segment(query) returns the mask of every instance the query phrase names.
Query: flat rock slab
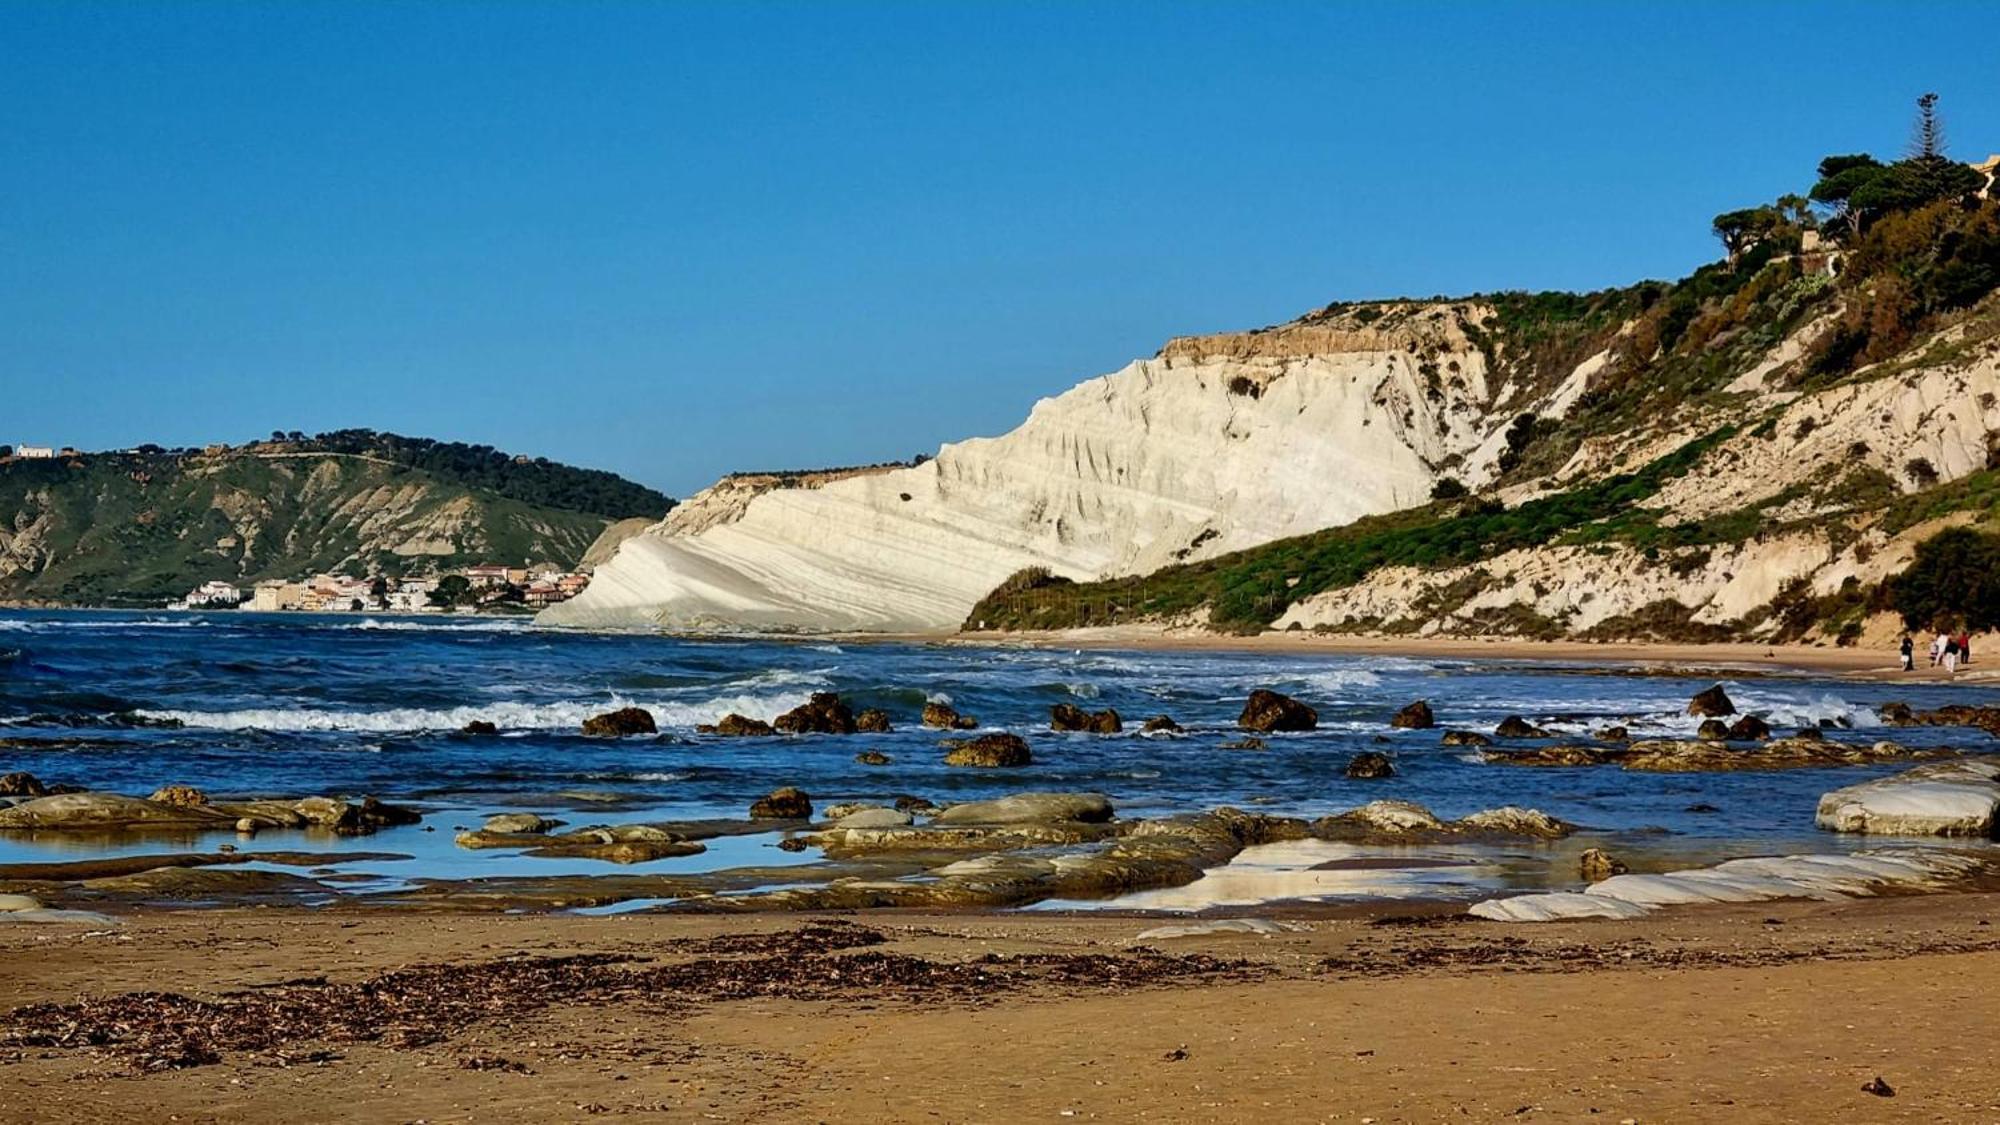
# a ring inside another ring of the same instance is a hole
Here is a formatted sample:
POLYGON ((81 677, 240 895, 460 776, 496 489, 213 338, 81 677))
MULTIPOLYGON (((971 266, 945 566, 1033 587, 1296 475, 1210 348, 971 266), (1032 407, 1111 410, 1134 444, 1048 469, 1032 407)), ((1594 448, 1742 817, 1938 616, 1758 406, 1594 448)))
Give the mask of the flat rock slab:
POLYGON ((1841 832, 1894 835, 1993 837, 2000 810, 2000 761, 1988 758, 1939 762, 1918 767, 1899 774, 1834 790, 1820 798, 1815 821, 1821 828, 1841 832))

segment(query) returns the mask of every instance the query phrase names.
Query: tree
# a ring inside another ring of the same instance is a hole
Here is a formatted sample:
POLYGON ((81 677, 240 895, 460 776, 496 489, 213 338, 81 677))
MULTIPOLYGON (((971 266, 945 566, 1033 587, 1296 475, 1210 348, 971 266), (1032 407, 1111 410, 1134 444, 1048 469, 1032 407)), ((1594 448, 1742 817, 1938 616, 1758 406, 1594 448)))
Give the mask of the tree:
POLYGON ((379 604, 385 601, 388 593, 388 582, 384 576, 376 575, 370 583, 370 597, 379 604))
POLYGON ((1985 630, 2000 625, 2000 534, 1982 533, 1965 527, 1946 530, 1919 545, 1908 569, 1890 581, 1890 602, 1911 629, 1928 629, 1947 622, 1961 621, 1968 630, 1985 630))
POLYGON ((1862 224, 1862 211, 1854 204, 1853 197, 1857 191, 1864 191, 1879 178, 1887 173, 1887 167, 1867 153, 1827 156, 1818 165, 1819 178, 1808 194, 1811 200, 1830 209, 1835 220, 1847 228, 1850 236, 1859 235, 1862 224))
POLYGON ((1911 158, 1925 161, 1942 159, 1945 147, 1945 139, 1943 123, 1936 110, 1938 95, 1933 92, 1927 92, 1918 99, 1918 116, 1913 125, 1909 154, 1911 158))
POLYGON ((1467 487, 1455 477, 1446 476, 1438 479, 1434 484, 1431 491, 1431 498, 1436 501, 1447 501, 1462 498, 1469 494, 1467 487))
POLYGON ((1718 214, 1712 222, 1713 233, 1722 241, 1730 262, 1734 263, 1744 252, 1770 236, 1781 225, 1782 217, 1776 207, 1766 205, 1718 214))
POLYGON ((442 577, 427 597, 431 605, 449 608, 470 600, 473 593, 471 583, 465 576, 453 574, 442 577))

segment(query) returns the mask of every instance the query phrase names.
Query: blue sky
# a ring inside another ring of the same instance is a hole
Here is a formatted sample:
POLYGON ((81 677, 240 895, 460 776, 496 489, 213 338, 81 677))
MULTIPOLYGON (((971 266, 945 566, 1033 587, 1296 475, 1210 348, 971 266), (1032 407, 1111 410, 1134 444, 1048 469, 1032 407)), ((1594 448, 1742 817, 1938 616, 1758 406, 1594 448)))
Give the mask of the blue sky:
POLYGON ((1956 156, 2000 151, 2000 5, 1106 4, 13 4, 0 9, 0 443, 189 444, 358 425, 484 443, 610 469, 683 495, 728 470, 881 461, 1013 426, 1036 399, 1152 352, 1170 335, 1271 324, 1335 299, 1523 288, 1591 288, 1681 274, 1717 253, 1706 226, 1715 212, 1804 188, 1821 154, 1902 149, 1915 96, 1938 90, 1956 156))

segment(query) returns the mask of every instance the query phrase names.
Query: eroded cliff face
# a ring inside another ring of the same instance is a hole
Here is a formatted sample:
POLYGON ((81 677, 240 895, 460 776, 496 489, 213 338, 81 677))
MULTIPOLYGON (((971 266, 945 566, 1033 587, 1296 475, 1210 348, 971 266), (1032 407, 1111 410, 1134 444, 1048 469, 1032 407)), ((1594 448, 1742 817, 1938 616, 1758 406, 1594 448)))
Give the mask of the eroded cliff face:
POLYGON ((1036 565, 1075 579, 1142 573, 1425 502, 1442 475, 1476 483, 1491 477, 1507 424, 1521 411, 1547 407, 1561 387, 1490 386, 1487 356, 1472 335, 1492 310, 1463 302, 1333 309, 1275 329, 1173 340, 1160 354, 1036 404, 1024 424, 1007 434, 946 445, 933 460, 914 467, 802 482, 733 477, 688 500, 663 522, 623 541, 583 595, 543 613, 544 623, 583 625, 654 624, 682 630, 919 631, 955 629, 978 599, 1015 571, 1036 565))

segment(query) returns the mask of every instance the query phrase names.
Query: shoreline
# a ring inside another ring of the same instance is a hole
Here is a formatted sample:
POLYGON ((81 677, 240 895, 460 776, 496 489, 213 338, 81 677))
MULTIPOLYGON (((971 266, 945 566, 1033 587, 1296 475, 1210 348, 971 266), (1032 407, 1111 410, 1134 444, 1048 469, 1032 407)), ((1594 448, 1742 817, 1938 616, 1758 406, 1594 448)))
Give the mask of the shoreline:
POLYGON ((916 913, 784 917, 364 914, 291 908, 130 913, 113 932, 74 925, 0 926, 0 1074, 0 1121, 79 1122, 133 1117, 255 1121, 320 1120, 571 1120, 606 1114, 656 1120, 1016 1121, 1033 1119, 1300 1120, 1933 1120, 1988 1119, 2000 1108, 1990 1082, 2000 1007, 1985 984, 2000 968, 2000 893, 1688 908, 1644 919, 1523 927, 1477 921, 1316 919, 1272 933, 1140 939, 1149 921, 1100 917, 916 913))
MULTIPOLYGON (((1869 682, 1986 685, 2000 683, 2000 663, 1975 663, 1953 675, 1926 666, 1921 654, 1914 671, 1900 671, 1897 653, 1867 649, 1737 642, 1713 643, 1540 641, 1511 638, 1384 637, 1273 632, 1250 635, 1193 633, 1146 626, 1115 626, 1070 631, 849 635, 845 639, 1005 648, 1114 650, 1346 656, 1393 656, 1416 660, 1484 658, 1511 662, 1601 665, 1610 670, 1630 673, 1675 669, 1731 669, 1766 674, 1811 673, 1869 682)), ((1987 651, 1975 643, 1974 653, 1987 651)))

